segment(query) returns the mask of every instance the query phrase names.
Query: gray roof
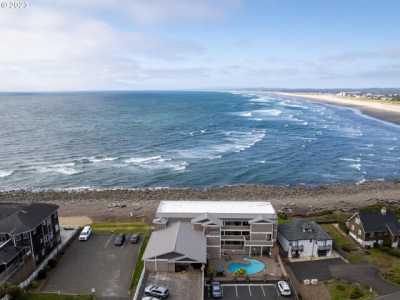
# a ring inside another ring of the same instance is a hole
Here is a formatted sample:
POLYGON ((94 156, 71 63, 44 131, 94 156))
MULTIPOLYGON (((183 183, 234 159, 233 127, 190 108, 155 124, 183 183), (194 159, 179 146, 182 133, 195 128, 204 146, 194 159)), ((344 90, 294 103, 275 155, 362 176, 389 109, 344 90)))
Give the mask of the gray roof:
POLYGON ((392 212, 387 211, 385 215, 380 212, 366 211, 360 211, 359 216, 363 226, 365 232, 385 232, 389 229, 393 235, 400 235, 400 224, 397 219, 396 215, 392 212))
POLYGON ((20 204, 10 203, 0 203, 0 232, 3 233, 16 234, 33 230, 36 227, 46 218, 58 209, 58 205, 43 203, 20 204))
POLYGON ((206 214, 202 214, 192 219, 191 222, 193 224, 199 224, 210 225, 214 224, 220 226, 224 225, 223 224, 223 222, 212 214, 208 213, 204 213, 206 214))
POLYGON ((303 240, 331 240, 332 238, 322 229, 320 225, 313 221, 300 219, 294 219, 292 222, 284 224, 278 225, 278 234, 281 235, 290 241, 303 240))
POLYGON ((207 250, 206 249, 206 239, 202 232, 198 231, 195 231, 190 223, 182 222, 176 222, 169 225, 167 228, 153 232, 150 238, 143 257, 144 260, 159 258, 163 255, 163 258, 178 260, 182 260, 183 257, 187 259, 201 263, 206 263, 207 250))

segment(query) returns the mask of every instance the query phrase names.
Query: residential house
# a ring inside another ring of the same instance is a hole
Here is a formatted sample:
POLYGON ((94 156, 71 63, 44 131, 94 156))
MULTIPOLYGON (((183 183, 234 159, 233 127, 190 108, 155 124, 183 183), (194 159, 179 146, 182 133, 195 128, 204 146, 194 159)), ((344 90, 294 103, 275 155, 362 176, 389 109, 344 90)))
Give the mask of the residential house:
POLYGON ((206 259, 214 259, 226 255, 248 255, 253 256, 270 255, 277 236, 277 216, 275 210, 269 202, 237 201, 161 201, 156 213, 156 217, 153 222, 156 230, 151 237, 144 255, 145 267, 152 270, 160 269, 172 271, 189 266, 196 267, 206 263, 206 259))
POLYGON ((40 264, 45 258, 61 241, 60 230, 57 211, 58 207, 57 205, 41 203, 22 204, 18 203, 0 203, 0 280, 4 281, 23 265, 26 260, 31 259, 33 266, 40 264))
POLYGON ((349 231, 349 235, 363 247, 372 247, 376 244, 381 245, 385 244, 394 247, 399 247, 400 224, 396 216, 393 212, 387 211, 387 209, 383 207, 380 211, 361 211, 356 213, 347 220, 346 224, 349 231))
POLYGON ((296 219, 289 223, 278 225, 278 240, 281 247, 286 256, 290 258, 303 258, 324 257, 331 256, 333 243, 332 239, 316 222, 302 219, 296 219))

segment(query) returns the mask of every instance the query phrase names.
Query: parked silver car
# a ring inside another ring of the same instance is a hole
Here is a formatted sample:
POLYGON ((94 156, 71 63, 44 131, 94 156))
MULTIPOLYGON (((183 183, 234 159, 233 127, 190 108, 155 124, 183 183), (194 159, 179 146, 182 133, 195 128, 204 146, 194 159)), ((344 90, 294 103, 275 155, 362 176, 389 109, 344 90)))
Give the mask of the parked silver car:
POLYGON ((144 291, 145 295, 152 296, 159 298, 164 299, 168 298, 169 294, 169 292, 168 288, 160 286, 152 285, 150 285, 146 287, 144 291))

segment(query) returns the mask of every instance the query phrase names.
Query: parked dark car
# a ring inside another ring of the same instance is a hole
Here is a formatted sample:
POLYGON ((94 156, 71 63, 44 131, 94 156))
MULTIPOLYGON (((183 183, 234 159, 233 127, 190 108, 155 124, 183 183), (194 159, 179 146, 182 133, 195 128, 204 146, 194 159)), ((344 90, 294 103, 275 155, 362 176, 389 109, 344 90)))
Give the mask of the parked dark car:
POLYGON ((134 244, 138 243, 138 242, 140 239, 140 234, 132 234, 129 239, 130 243, 134 244))
POLYGON ((122 246, 124 243, 126 239, 126 238, 125 234, 118 234, 114 239, 114 245, 117 246, 122 246))
POLYGON ((164 299, 168 298, 169 294, 169 292, 168 288, 160 286, 152 285, 150 285, 145 288, 145 295, 152 296, 154 296, 158 298, 164 299))
POLYGON ((222 287, 221 286, 220 282, 214 281, 212 282, 211 283, 211 293, 213 298, 215 299, 219 299, 223 297, 222 287))

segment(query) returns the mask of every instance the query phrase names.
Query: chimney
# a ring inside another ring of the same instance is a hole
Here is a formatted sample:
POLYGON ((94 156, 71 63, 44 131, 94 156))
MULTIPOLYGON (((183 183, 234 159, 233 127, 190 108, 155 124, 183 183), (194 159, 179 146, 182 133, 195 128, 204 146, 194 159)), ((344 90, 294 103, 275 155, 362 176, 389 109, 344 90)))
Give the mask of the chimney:
POLYGON ((386 215, 387 211, 386 207, 382 207, 381 209, 381 213, 382 215, 386 215))

